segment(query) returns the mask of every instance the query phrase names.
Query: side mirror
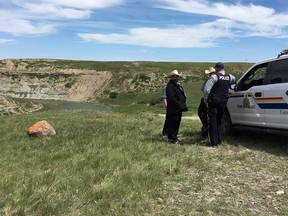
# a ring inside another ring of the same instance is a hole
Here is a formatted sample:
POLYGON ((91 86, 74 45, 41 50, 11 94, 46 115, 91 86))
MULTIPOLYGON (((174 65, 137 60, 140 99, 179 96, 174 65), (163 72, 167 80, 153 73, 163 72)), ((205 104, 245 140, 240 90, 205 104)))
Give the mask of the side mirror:
POLYGON ((231 90, 237 91, 237 84, 232 84, 230 87, 231 90))

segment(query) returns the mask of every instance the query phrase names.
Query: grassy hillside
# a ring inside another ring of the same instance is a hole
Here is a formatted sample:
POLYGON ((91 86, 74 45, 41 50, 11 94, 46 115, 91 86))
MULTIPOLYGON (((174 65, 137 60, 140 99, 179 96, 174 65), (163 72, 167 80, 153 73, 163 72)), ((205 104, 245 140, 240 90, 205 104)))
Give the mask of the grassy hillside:
MULTIPOLYGON (((193 72, 197 75, 201 74, 207 68, 215 65, 215 62, 167 62, 137 61, 133 62, 129 61, 128 62, 122 61, 90 61, 68 60, 46 59, 9 59, 14 65, 16 69, 22 65, 28 70, 33 71, 38 70, 42 68, 59 69, 71 69, 107 71, 111 71, 115 73, 126 71, 132 73, 154 72, 155 73, 166 73, 176 69, 182 72, 187 73, 193 72)), ((252 63, 236 62, 229 62, 225 64, 226 70, 232 73, 232 72, 236 74, 243 73, 243 71, 250 67, 252 63)), ((4 58, 4 60, 0 60, 0 66, 4 67, 6 63, 4 58)))
MULTIPOLYGON (((127 111, 126 106, 130 106, 130 111, 142 111, 147 109, 150 105, 150 109, 159 111, 159 106, 162 110, 163 108, 161 97, 163 89, 169 80, 167 79, 166 75, 170 72, 175 69, 179 70, 184 76, 182 82, 186 90, 188 107, 190 111, 185 115, 191 115, 196 114, 196 109, 202 94, 200 88, 203 82, 207 78, 204 73, 205 69, 214 65, 213 63, 203 62, 205 63, 189 62, 132 62, 114 62, 111 64, 108 62, 89 62, 89 68, 95 68, 103 70, 111 70, 113 74, 113 77, 107 89, 101 97, 96 99, 100 102, 106 104, 115 105, 116 111, 127 111)), ((226 63, 225 65, 227 73, 231 73, 238 78, 253 64, 250 63, 226 63)), ((77 63, 73 67, 80 67, 77 63)), ((82 68, 86 64, 82 63, 82 68)))
MULTIPOLYGON (((100 68, 103 70, 111 70, 113 73, 113 78, 108 88, 100 98, 97 98, 98 101, 105 104, 109 104, 115 107, 115 110, 122 112, 138 112, 147 110, 147 105, 150 109, 159 113, 163 108, 161 97, 163 89, 169 80, 165 76, 174 69, 178 69, 184 76, 181 81, 185 89, 187 97, 187 101, 189 112, 184 115, 196 115, 198 104, 202 95, 200 88, 203 82, 207 77, 204 73, 205 69, 214 65, 213 63, 203 62, 205 63, 189 62, 184 62, 178 63, 168 62, 113 62, 113 64, 109 64, 109 62, 90 62, 89 69, 94 64, 94 68, 100 68), (128 88, 134 86, 132 90, 128 88), (125 108, 129 106, 129 111, 125 108)), ((225 70, 239 78, 253 63, 225 63, 225 70)), ((77 63, 74 67, 80 67, 77 63)))
MULTIPOLYGON (((9 72, 16 71, 17 76, 20 76, 23 71, 34 72, 43 71, 41 72, 49 71, 49 75, 53 78, 53 72, 58 74, 62 71, 67 74, 71 69, 76 70, 80 73, 89 70, 93 70, 102 73, 109 71, 112 75, 107 84, 101 88, 101 94, 99 94, 100 90, 91 93, 90 101, 115 104, 121 103, 126 104, 130 101, 135 104, 140 103, 142 104, 155 105, 162 93, 162 89, 166 85, 167 81, 166 75, 170 72, 175 69, 179 70, 184 76, 182 82, 188 91, 194 91, 187 95, 193 99, 195 90, 194 87, 194 83, 201 83, 207 78, 203 71, 216 63, 206 62, 108 62, 86 61, 59 60, 39 59, 11 59, 9 60, 2 60, 0 66, 0 71, 5 71, 9 69, 9 72)), ((235 62, 233 63, 225 63, 225 70, 239 78, 253 63, 247 63, 235 62)), ((79 81, 79 77, 73 75, 73 78, 69 77, 65 81, 65 87, 73 90, 73 85, 77 85, 77 81, 79 81)), ((81 85, 88 85, 92 83, 81 83, 81 85)), ((95 82, 95 80, 90 80, 90 82, 95 82)), ((89 82, 89 80, 84 81, 89 82)))
POLYGON ((185 144, 180 146, 170 144, 160 135, 164 119, 150 112, 131 114, 112 112, 105 113, 88 111, 69 111, 56 113, 46 112, 13 116, 0 116, 0 143, 1 147, 0 156, 1 171, 0 176, 0 215, 140 215, 286 215, 288 211, 287 202, 288 179, 287 166, 287 138, 263 134, 241 134, 225 138, 222 146, 215 150, 205 147, 206 143, 202 143, 198 140, 199 122, 187 119, 183 119, 179 133, 185 144), (32 138, 27 136, 26 130, 31 124, 44 119, 55 127, 57 135, 53 137, 32 138))

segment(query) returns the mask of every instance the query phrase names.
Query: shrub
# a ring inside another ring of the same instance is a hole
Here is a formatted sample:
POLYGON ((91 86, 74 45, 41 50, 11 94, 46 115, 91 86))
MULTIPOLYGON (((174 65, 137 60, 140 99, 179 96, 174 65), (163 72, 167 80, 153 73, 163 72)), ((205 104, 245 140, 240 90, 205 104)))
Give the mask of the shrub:
POLYGON ((143 82, 145 82, 150 81, 150 77, 143 73, 141 73, 138 78, 143 82))
POLYGON ((155 99, 151 99, 149 102, 150 105, 153 106, 158 104, 163 101, 162 100, 161 98, 154 98, 155 99))
POLYGON ((66 83, 65 85, 65 88, 71 88, 72 87, 72 83, 68 82, 70 83, 66 83))
POLYGON ((112 92, 109 94, 109 98, 114 99, 118 97, 118 93, 116 92, 112 92))

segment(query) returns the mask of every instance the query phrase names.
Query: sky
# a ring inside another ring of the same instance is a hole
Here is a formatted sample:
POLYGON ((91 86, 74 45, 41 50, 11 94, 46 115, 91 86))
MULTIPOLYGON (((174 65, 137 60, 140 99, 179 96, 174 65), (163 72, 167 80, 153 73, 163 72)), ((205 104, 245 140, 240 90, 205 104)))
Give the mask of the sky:
POLYGON ((78 60, 109 61, 153 61, 176 62, 255 62, 274 57, 284 49, 288 48, 288 0, 282 0, 186 0, 0 0, 0 59, 13 58, 44 58, 78 60))

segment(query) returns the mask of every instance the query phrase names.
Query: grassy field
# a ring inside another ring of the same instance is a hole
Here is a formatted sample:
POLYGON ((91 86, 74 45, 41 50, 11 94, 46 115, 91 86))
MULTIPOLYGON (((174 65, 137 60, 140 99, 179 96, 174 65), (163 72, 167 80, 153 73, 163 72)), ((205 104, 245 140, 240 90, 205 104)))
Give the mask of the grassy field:
MULTIPOLYGON (((133 113, 135 114, 141 112, 145 112, 147 109, 152 112, 156 113, 160 113, 165 114, 165 109, 161 97, 163 93, 163 88, 161 90, 144 94, 131 93, 121 94, 115 99, 107 98, 101 100, 102 103, 111 105, 115 111, 125 113, 133 113)), ((193 82, 183 85, 187 96, 187 100, 188 112, 182 115, 187 116, 197 115, 197 109, 201 98, 203 94, 200 89, 203 82, 193 82)))
MULTIPOLYGON (((47 112, 57 105, 57 101, 43 101, 45 108, 38 113, 7 116, 0 116, 0 167, 0 215, 7 216, 27 215, 31 216, 48 215, 118 215, 166 215, 240 215, 288 215, 288 171, 287 167, 288 157, 288 138, 280 136, 248 132, 241 132, 229 137, 224 137, 223 143, 217 150, 207 147, 208 142, 199 140, 200 121, 183 118, 179 135, 184 145, 174 145, 167 142, 166 138, 161 136, 164 119, 160 114, 166 113, 161 100, 162 89, 146 93, 121 91, 115 98, 99 98, 100 102, 113 106, 113 112, 84 111, 47 112), (44 119, 53 125, 57 133, 55 137, 30 138, 25 130, 33 124, 44 119)), ((203 71, 212 63, 201 63, 127 62, 112 62, 59 61, 54 64, 59 68, 79 68, 105 70, 113 70, 115 87, 128 74, 139 73, 138 79, 144 79, 143 73, 162 75, 175 68, 181 68, 181 72, 192 75, 182 82, 186 91, 189 111, 183 117, 195 116, 198 104, 202 94, 199 90, 204 78, 203 71)), ((232 64, 225 64, 228 71, 239 77, 250 64, 232 64)), ((41 67, 44 61, 33 62, 29 67, 41 67)), ((166 79, 162 79, 164 86, 166 79)))
POLYGON ((217 149, 211 149, 198 139, 199 120, 183 119, 180 131, 180 137, 185 144, 180 146, 168 144, 165 138, 160 135, 164 119, 148 109, 137 113, 84 111, 48 112, 9 116, 0 116, 0 163, 1 167, 0 178, 0 215, 10 216, 15 215, 115 215, 239 215, 287 215, 288 209, 287 137, 280 137, 266 134, 240 133, 232 137, 225 137, 223 144, 217 149), (43 119, 51 123, 57 132, 56 136, 37 138, 27 137, 26 128, 43 119))

